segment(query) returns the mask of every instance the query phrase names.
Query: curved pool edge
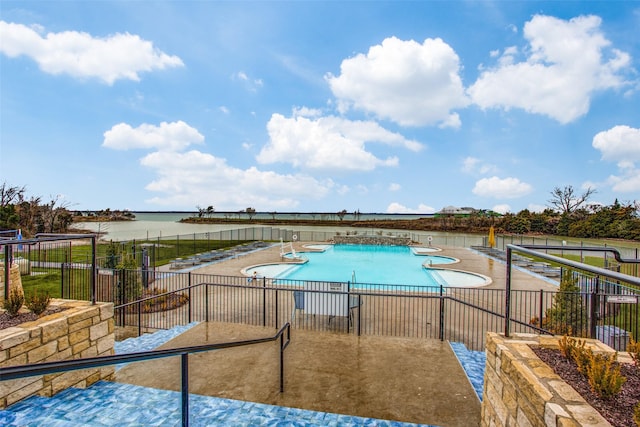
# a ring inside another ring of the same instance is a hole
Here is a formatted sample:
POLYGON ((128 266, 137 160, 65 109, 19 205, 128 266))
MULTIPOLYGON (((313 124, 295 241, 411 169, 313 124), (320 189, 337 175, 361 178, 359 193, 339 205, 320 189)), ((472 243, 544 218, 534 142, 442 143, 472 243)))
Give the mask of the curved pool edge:
POLYGON ((458 269, 453 269, 438 267, 429 267, 423 265, 423 268, 436 271, 437 273, 442 272, 452 272, 464 274, 470 276, 478 277, 484 280, 484 283, 478 284, 466 284, 461 286, 453 285, 447 281, 447 287, 454 288, 476 288, 488 286, 492 284, 494 280, 490 277, 479 273, 458 269))

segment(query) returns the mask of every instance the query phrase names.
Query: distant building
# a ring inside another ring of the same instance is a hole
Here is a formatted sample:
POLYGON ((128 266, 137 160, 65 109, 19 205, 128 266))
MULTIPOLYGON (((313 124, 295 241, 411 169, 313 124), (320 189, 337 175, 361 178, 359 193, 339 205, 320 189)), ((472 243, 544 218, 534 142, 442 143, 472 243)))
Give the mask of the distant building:
POLYGON ((467 217, 473 214, 476 214, 482 216, 500 216, 502 215, 491 210, 483 209, 478 209, 471 207, 467 207, 445 206, 439 211, 435 213, 434 217, 445 216, 467 217))
POLYGON ((446 206, 441 209, 436 215, 443 215, 468 216, 478 211, 476 209, 469 207, 446 206))

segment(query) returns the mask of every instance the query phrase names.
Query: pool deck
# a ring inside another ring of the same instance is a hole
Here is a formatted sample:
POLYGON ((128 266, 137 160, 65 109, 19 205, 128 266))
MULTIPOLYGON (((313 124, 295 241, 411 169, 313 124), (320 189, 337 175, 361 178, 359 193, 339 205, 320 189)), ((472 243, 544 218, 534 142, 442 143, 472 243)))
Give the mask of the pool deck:
MULTIPOLYGON (((190 393, 332 413, 445 427, 461 427, 478 426, 480 421, 480 402, 448 342, 430 339, 416 339, 346 335, 334 333, 293 330, 291 344, 285 351, 285 391, 279 393, 279 343, 269 343, 199 354, 190 356, 190 393)), ((273 336, 273 328, 224 323, 200 323, 159 348, 166 348, 273 336)), ((178 357, 131 364, 120 369, 115 378, 119 382, 176 391, 180 390, 180 363, 178 357)))
MULTIPOLYGON (((285 392, 279 394, 278 344, 270 343, 194 355, 190 359, 190 393, 201 394, 327 412, 448 427, 478 426, 480 422, 480 402, 449 343, 433 339, 366 336, 292 329, 292 341, 285 353, 285 392)), ((164 345, 163 348, 266 337, 275 333, 271 328, 225 323, 201 323, 164 345)), ((118 372, 116 381, 172 390, 180 390, 178 359, 159 361, 149 361, 127 366, 118 372)), ((461 262, 437 267, 475 272, 492 278, 492 283, 485 288, 498 289, 505 287, 506 267, 504 263, 465 248, 443 247, 439 255, 457 257, 461 262)), ((281 262, 279 244, 268 248, 240 255, 235 258, 188 269, 199 273, 236 276, 256 265, 281 262)), ((515 268, 512 273, 512 289, 555 290, 558 285, 515 268)), ((304 252, 303 244, 298 242, 294 245, 296 252, 304 252)))

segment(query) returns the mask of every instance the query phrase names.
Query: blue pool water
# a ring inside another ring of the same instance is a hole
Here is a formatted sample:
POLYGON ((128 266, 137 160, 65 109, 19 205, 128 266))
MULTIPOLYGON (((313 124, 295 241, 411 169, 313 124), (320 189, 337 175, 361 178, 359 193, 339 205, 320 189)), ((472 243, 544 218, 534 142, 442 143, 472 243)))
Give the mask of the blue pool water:
POLYGON ((441 273, 436 269, 424 268, 424 265, 437 267, 439 265, 453 263, 455 259, 450 257, 418 254, 409 247, 405 246, 349 245, 327 245, 322 252, 305 252, 299 255, 308 259, 307 263, 298 265, 284 264, 274 264, 252 268, 259 276, 292 280, 310 280, 378 284, 418 286, 477 286, 485 283, 485 279, 481 276, 463 272, 451 271, 441 273))

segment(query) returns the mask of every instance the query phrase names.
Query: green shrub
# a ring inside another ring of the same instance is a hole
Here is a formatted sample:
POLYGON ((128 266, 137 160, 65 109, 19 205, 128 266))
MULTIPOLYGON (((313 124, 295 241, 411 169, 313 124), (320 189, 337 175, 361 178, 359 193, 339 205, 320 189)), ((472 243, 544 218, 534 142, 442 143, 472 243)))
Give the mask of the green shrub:
POLYGON ((639 403, 635 406, 634 411, 633 420, 638 427, 640 427, 640 403, 639 403))
POLYGON ((620 365, 616 364, 617 353, 610 356, 599 354, 594 354, 591 349, 585 347, 586 340, 581 340, 564 335, 558 342, 560 351, 563 356, 574 361, 579 372, 587 377, 589 383, 593 391, 604 398, 608 398, 618 393, 621 389, 626 379, 621 373, 620 365))
POLYGON ((3 301, 3 307, 11 318, 17 315, 19 311, 22 307, 24 302, 24 296, 22 292, 16 288, 10 290, 9 298, 3 301))
POLYGON ((593 391, 602 397, 607 398, 612 397, 620 391, 626 379, 620 372, 620 366, 616 364, 617 353, 612 355, 604 355, 600 354, 594 355, 590 358, 590 362, 587 367, 587 375, 589 383, 593 391))
POLYGON ((630 341, 630 343, 628 347, 628 352, 630 356, 633 360, 636 367, 640 367, 640 343, 636 342, 631 336, 630 341))
POLYGON ((36 291, 27 296, 25 306, 35 314, 39 316, 46 311, 50 302, 50 295, 47 293, 39 293, 36 291))

